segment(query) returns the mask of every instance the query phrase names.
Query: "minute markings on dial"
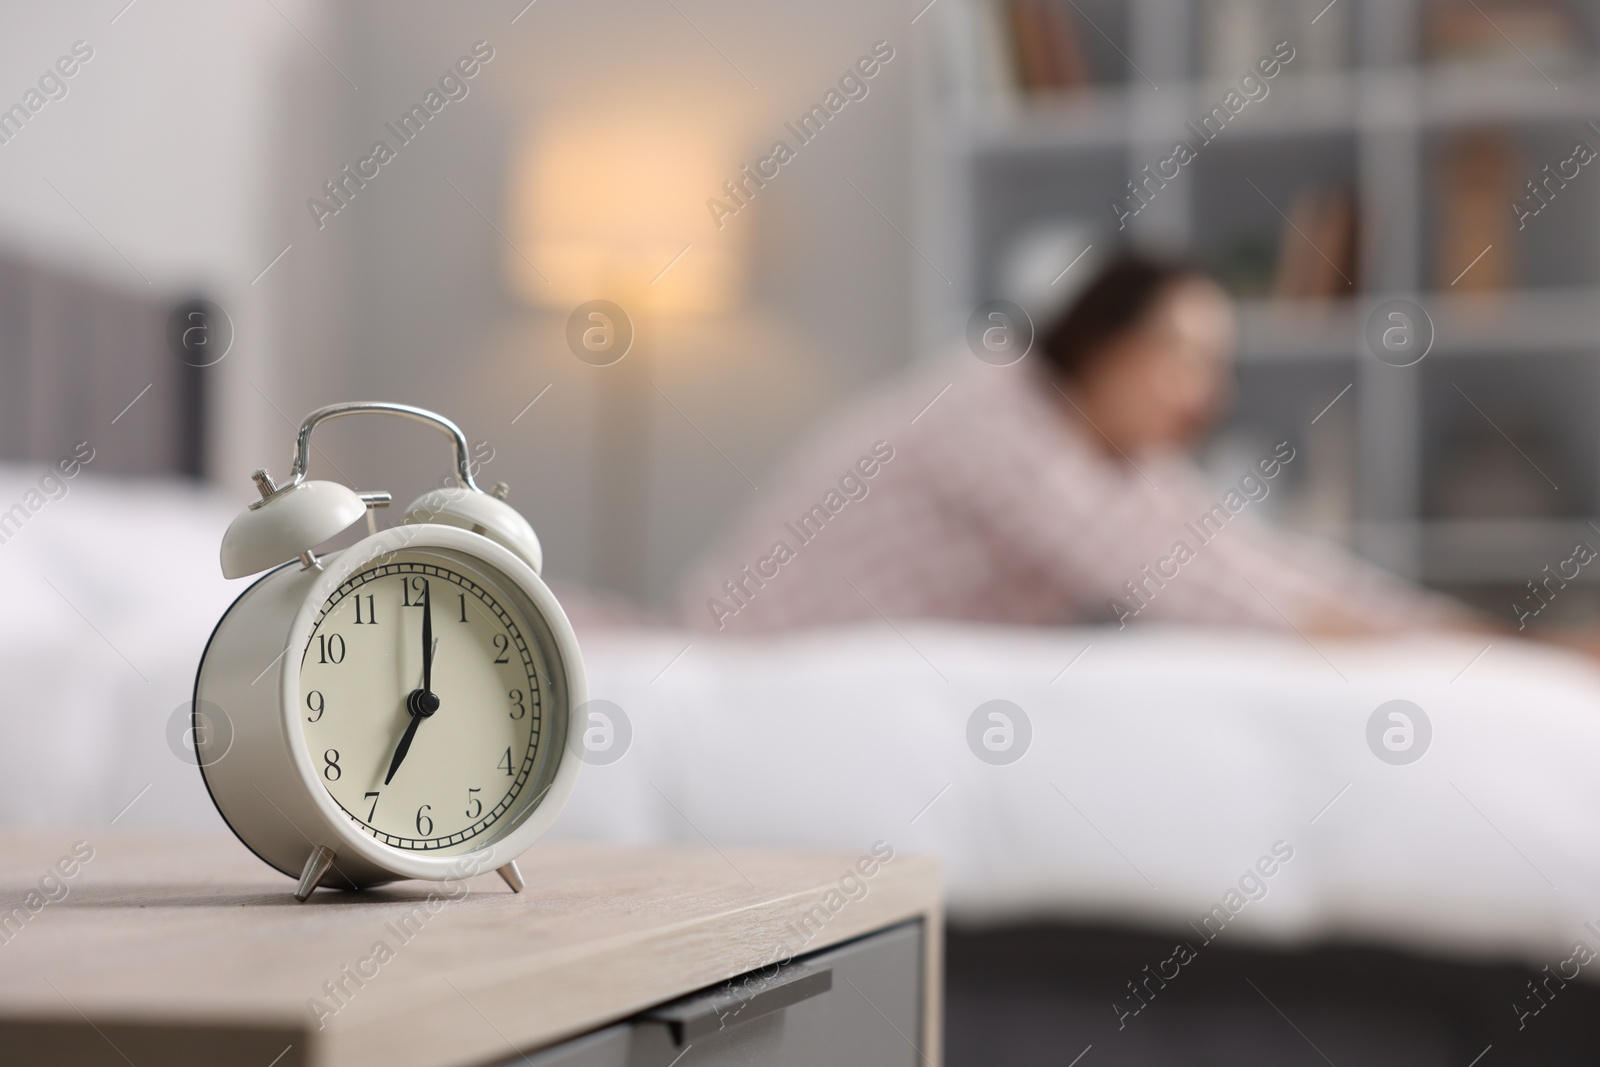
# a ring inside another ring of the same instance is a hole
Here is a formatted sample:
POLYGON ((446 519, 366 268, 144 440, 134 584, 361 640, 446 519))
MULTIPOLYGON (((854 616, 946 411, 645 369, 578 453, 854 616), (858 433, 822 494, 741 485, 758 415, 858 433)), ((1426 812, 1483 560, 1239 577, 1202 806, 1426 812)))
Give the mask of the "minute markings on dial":
MULTIPOLYGON (((521 621, 513 616, 498 602, 497 595, 466 576, 449 568, 427 563, 404 562, 379 565, 353 575, 328 598, 313 623, 313 636, 326 625, 348 597, 364 585, 369 589, 377 589, 379 602, 388 601, 390 612, 401 606, 422 607, 422 597, 426 596, 431 603, 431 587, 441 580, 465 591, 461 600, 442 594, 441 606, 447 605, 443 613, 433 618, 433 629, 461 622, 470 600, 474 622, 474 642, 486 647, 485 632, 497 633, 510 640, 512 668, 496 668, 514 670, 526 678, 527 719, 516 719, 518 727, 511 737, 513 748, 524 750, 508 765, 505 760, 504 740, 498 742, 485 764, 499 759, 503 770, 515 770, 511 777, 501 777, 501 771, 492 772, 495 780, 486 778, 481 787, 491 795, 503 787, 507 791, 495 804, 481 792, 469 794, 477 803, 469 801, 468 787, 480 788, 476 780, 462 784, 462 798, 452 796, 457 783, 449 783, 450 796, 416 793, 414 781, 409 802, 413 808, 418 800, 426 800, 432 804, 432 818, 418 821, 417 829, 431 831, 435 822, 441 830, 438 836, 397 835, 373 825, 369 812, 375 811, 377 819, 391 831, 411 820, 409 810, 403 822, 397 808, 362 797, 352 778, 348 797, 341 797, 334 786, 329 788, 329 795, 351 819, 380 841, 396 847, 417 850, 443 849, 476 837, 514 808, 532 774, 538 756, 542 721, 543 674, 524 635, 521 621), (416 589, 414 601, 409 589, 404 604, 396 605, 392 593, 384 594, 385 587, 376 584, 380 579, 397 577, 408 585, 414 581, 425 589, 416 589), (452 833, 441 832, 454 826, 456 820, 475 811, 483 814, 471 824, 452 833), (462 809, 448 819, 440 820, 441 812, 454 812, 457 807, 462 809), (477 628, 480 624, 488 624, 488 632, 477 628)), ((328 690, 330 704, 324 723, 338 715, 340 709, 332 702, 337 694, 324 682, 330 675, 323 673, 304 683, 328 690)), ((319 664, 317 655, 308 655, 318 647, 313 639, 302 659, 303 668, 327 673, 335 668, 319 664)), ((358 643, 350 646, 352 662, 371 654, 375 645, 358 643)), ((473 708, 460 709, 469 714, 487 712, 488 697, 481 689, 473 708)), ((416 630, 408 623, 403 626, 406 651, 414 647, 416 630)), ((387 631, 391 639, 399 638, 391 626, 368 632, 370 641, 379 639, 383 631, 387 631)), ((358 705, 356 711, 361 714, 373 714, 377 711, 358 705)), ((363 605, 364 619, 375 618, 367 605, 363 605)), ((428 742, 418 739, 418 751, 428 750, 428 742)), ((405 683, 406 690, 418 680, 413 674, 405 683)), ((442 684, 448 688, 452 684, 448 673, 442 684)), ((402 774, 396 781, 396 789, 407 777, 402 774)), ((374 779, 368 789, 378 789, 378 779, 374 779)), ((317 726, 306 726, 309 735, 317 726)), ((410 757, 413 762, 418 758, 414 751, 410 757)), ((447 632, 445 646, 451 640, 447 632)), ((382 616, 386 621, 393 616, 382 616)))

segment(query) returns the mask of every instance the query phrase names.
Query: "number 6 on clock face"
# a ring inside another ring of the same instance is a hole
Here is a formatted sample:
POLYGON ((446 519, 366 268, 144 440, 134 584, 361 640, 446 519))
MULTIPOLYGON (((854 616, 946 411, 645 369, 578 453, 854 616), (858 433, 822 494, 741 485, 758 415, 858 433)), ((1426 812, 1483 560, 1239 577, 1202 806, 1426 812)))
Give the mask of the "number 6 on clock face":
POLYGON ((550 674, 527 634, 534 624, 517 608, 516 599, 479 569, 446 554, 410 552, 353 574, 320 606, 301 659, 300 683, 306 748, 323 755, 323 785, 342 811, 377 840, 399 849, 451 853, 465 851, 516 810, 533 774, 545 739, 541 676, 550 674), (413 696, 423 685, 425 651, 421 641, 425 621, 430 632, 431 691, 438 707, 422 716, 393 775, 389 768, 414 719, 413 696))
POLYGON ((581 728, 584 680, 576 639, 556 600, 524 560, 476 533, 437 523, 384 530, 308 568, 294 562, 274 570, 244 593, 217 627, 197 678, 196 700, 223 710, 235 728, 231 750, 200 749, 205 782, 232 829, 258 855, 291 876, 307 864, 307 850, 324 849, 335 856, 320 884, 360 887, 404 877, 448 878, 469 860, 477 871, 506 868, 549 825, 571 791, 580 763, 567 743, 581 728))
POLYGON ((301 422, 288 481, 280 485, 265 468, 251 475, 260 496, 227 527, 219 557, 225 578, 261 575, 229 606, 206 645, 195 681, 193 713, 232 728, 196 734, 196 757, 212 802, 239 840, 265 862, 299 882, 294 895, 303 903, 321 886, 357 889, 403 878, 454 879, 493 870, 517 893, 525 886, 515 859, 551 825, 572 791, 582 761, 567 743, 580 734, 587 687, 576 635, 555 597, 539 576, 543 551, 528 521, 506 502, 507 486, 477 487, 466 437, 452 421, 425 409, 385 402, 355 402, 319 407, 301 422), (426 424, 450 437, 456 454, 453 481, 414 500, 398 526, 378 532, 370 509, 390 503, 391 494, 306 478, 312 432, 322 421, 353 415, 381 415, 426 424), (319 557, 317 549, 367 515, 370 535, 319 557))

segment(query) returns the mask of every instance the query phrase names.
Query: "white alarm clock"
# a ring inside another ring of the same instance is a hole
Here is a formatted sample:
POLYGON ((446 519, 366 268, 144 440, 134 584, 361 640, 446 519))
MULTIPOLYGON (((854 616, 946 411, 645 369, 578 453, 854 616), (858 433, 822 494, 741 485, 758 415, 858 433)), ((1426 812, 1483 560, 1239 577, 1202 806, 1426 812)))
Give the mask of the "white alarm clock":
POLYGON ((465 437, 452 421, 422 409, 390 403, 345 403, 313 411, 299 428, 291 476, 279 486, 264 469, 253 474, 262 496, 231 524, 223 539, 220 564, 228 579, 269 571, 241 594, 219 622, 200 661, 193 701, 196 749, 203 778, 218 810, 238 838, 267 864, 296 879, 301 902, 319 885, 355 889, 404 878, 441 880, 495 868, 515 892, 523 887, 514 859, 548 828, 572 791, 580 762, 567 742, 581 735, 586 679, 575 635, 563 611, 539 575, 542 553, 530 524, 503 499, 504 486, 485 494, 474 481, 465 437), (358 493, 336 482, 305 480, 312 430, 324 420, 354 414, 389 414, 424 422, 453 437, 457 485, 425 494, 407 509, 402 525, 377 533, 369 509, 388 505, 389 493, 358 493), (347 548, 319 556, 313 550, 366 515, 370 534, 347 548))

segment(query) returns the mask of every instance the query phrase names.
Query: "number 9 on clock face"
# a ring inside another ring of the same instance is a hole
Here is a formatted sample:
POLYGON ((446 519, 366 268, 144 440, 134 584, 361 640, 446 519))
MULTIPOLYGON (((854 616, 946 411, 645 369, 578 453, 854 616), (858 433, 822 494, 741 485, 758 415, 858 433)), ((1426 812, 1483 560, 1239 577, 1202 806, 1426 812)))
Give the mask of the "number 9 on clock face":
POLYGON ((547 722, 550 641, 542 616, 516 587, 460 553, 434 549, 404 551, 351 574, 321 605, 301 656, 299 721, 309 756, 330 798, 359 829, 391 848, 448 855, 479 848, 511 831, 536 806, 560 758, 559 744, 549 744, 560 731, 547 722))

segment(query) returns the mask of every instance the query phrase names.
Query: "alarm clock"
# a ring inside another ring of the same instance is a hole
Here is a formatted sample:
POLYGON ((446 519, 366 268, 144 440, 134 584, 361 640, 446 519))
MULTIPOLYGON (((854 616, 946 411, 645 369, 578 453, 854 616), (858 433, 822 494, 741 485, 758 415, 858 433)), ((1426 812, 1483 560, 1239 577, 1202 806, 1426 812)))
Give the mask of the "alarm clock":
POLYGON ((191 703, 199 767, 213 802, 238 839, 268 865, 298 880, 295 896, 303 903, 319 885, 353 890, 405 878, 444 880, 495 868, 514 892, 524 887, 515 859, 550 826, 573 789, 580 763, 568 741, 581 735, 586 680, 576 637, 562 609, 539 575, 543 555, 531 525, 504 500, 505 486, 484 493, 474 480, 466 438, 453 422, 428 410, 392 403, 344 403, 315 410, 300 424, 290 476, 281 485, 264 469, 252 475, 261 496, 231 523, 221 543, 221 568, 228 579, 264 573, 225 611, 202 654, 191 703), (430 425, 453 439, 455 479, 413 502, 398 526, 378 531, 371 509, 390 504, 388 492, 357 492, 337 482, 306 479, 312 431, 326 420, 360 414, 397 416, 430 425), (343 549, 318 555, 317 547, 366 516, 368 535, 343 549))

